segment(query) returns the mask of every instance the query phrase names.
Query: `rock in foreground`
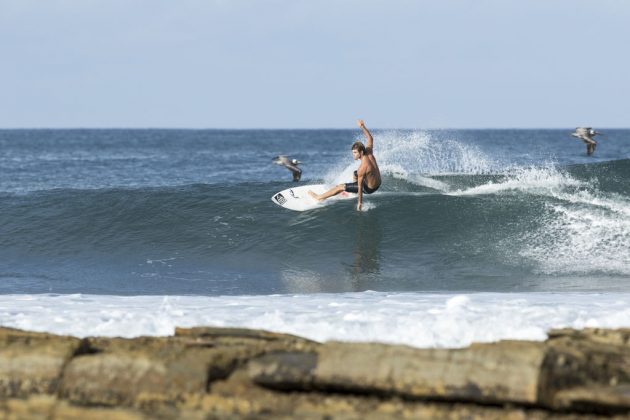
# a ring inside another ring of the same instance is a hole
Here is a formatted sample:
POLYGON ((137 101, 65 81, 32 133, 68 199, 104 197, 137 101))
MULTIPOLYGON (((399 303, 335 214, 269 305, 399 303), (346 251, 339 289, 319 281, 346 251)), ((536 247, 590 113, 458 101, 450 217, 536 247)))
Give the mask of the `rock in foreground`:
POLYGON ((254 330, 201 327, 177 330, 173 337, 143 337, 132 339, 94 337, 82 339, 0 328, 0 418, 48 419, 259 418, 375 418, 484 418, 592 418, 600 416, 630 418, 630 330, 553 330, 545 342, 511 341, 473 345, 463 349, 418 349, 410 347, 369 343, 314 342, 300 337, 254 330))

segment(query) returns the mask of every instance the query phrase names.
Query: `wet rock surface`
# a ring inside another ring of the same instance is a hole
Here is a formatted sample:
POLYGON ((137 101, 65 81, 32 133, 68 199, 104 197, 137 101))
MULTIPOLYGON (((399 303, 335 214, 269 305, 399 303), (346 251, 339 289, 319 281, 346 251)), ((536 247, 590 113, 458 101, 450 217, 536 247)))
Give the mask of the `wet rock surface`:
POLYGON ((452 419, 547 419, 551 418, 586 419, 602 417, 630 418, 630 330, 572 329, 552 330, 545 342, 514 341, 474 344, 464 349, 421 349, 405 346, 370 343, 314 342, 300 337, 257 330, 198 327, 188 329, 178 328, 172 337, 141 337, 133 339, 93 337, 82 339, 0 327, 0 418, 23 419, 156 419, 272 418, 341 419, 419 418, 452 419))

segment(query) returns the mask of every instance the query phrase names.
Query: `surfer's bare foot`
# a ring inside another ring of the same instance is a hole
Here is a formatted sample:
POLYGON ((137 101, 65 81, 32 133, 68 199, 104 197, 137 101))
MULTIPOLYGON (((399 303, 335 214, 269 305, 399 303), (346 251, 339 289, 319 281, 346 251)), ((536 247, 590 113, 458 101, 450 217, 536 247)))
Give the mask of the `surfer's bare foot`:
POLYGON ((311 191, 308 191, 308 194, 314 199, 318 201, 322 201, 322 200, 318 195, 311 191))

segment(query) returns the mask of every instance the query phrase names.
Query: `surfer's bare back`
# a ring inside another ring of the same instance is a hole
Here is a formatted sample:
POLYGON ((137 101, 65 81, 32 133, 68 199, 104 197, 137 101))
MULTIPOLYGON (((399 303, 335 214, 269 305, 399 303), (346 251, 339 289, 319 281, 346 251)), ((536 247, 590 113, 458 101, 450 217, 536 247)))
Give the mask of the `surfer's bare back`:
POLYGON ((356 141, 351 148, 354 160, 362 160, 358 170, 354 172, 354 176, 353 183, 340 184, 325 193, 318 195, 311 191, 308 193, 316 200, 321 201, 338 194, 344 191, 358 194, 357 210, 361 210, 362 206, 362 193, 371 194, 377 190, 381 184, 381 178, 380 171, 373 153, 373 138, 362 119, 356 122, 363 132, 367 140, 367 146, 360 141, 356 141))

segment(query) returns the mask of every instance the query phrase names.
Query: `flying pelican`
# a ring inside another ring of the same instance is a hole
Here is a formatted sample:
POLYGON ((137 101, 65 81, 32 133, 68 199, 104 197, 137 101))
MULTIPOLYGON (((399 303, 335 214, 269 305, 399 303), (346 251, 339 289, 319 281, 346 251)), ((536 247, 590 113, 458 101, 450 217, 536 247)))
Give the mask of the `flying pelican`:
POLYGON ((577 127, 574 133, 571 133, 572 136, 577 138, 581 140, 586 144, 587 150, 587 155, 592 155, 595 150, 597 143, 593 138, 593 136, 602 134, 589 127, 577 127))
POLYGON ((293 179, 295 182, 299 181, 301 177, 302 171, 297 165, 302 163, 296 159, 290 159, 285 155, 280 155, 273 159, 273 163, 282 166, 286 167, 292 173, 293 179))

